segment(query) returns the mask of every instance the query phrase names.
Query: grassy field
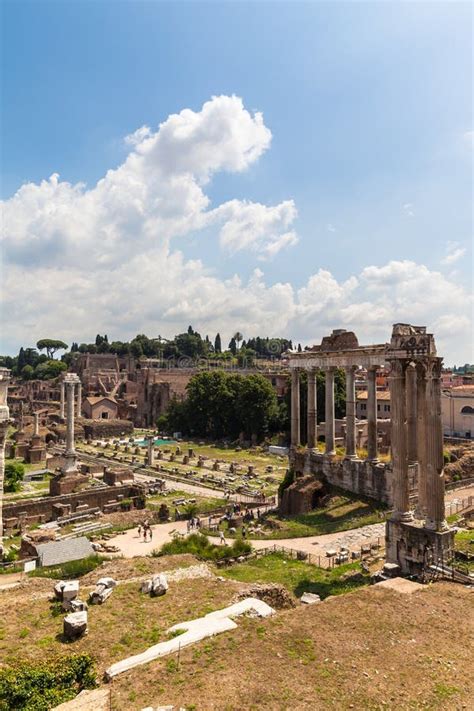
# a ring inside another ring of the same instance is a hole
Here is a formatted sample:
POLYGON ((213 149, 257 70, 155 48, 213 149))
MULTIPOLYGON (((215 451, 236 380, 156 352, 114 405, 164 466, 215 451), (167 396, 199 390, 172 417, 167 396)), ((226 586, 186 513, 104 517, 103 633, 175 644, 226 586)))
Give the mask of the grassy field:
POLYGON ((346 564, 330 570, 319 568, 301 561, 291 559, 280 553, 273 553, 256 559, 252 559, 223 570, 221 574, 230 579, 248 583, 279 583, 299 597, 305 592, 309 592, 317 594, 323 599, 331 595, 339 595, 369 584, 369 576, 365 576, 361 579, 357 576, 355 580, 351 580, 351 576, 361 572, 360 564, 356 563, 346 564))
MULTIPOLYGON (((158 494, 147 497, 147 509, 154 510, 158 510, 161 504, 165 503, 169 508, 172 516, 176 507, 172 502, 178 499, 184 499, 188 501, 191 499, 195 499, 196 514, 205 514, 211 511, 222 507, 228 505, 227 499, 222 498, 210 497, 206 497, 187 492, 177 490, 173 490, 163 494, 158 494)), ((181 505, 178 506, 180 511, 186 511, 189 505, 181 505)))
MULTIPOLYGON (((289 517, 283 517, 276 514, 269 514, 263 517, 261 522, 264 527, 264 532, 260 533, 249 532, 249 537, 254 539, 273 540, 303 537, 326 534, 348 530, 371 524, 379 523, 383 520, 384 512, 376 503, 369 500, 362 500, 348 494, 336 493, 325 507, 318 508, 308 513, 289 517)), ((228 526, 224 521, 223 528, 227 530, 228 526)), ((232 534, 226 533, 230 537, 232 534)))
MULTIPOLYGON (((236 629, 185 648, 178 655, 170 655, 117 677, 110 686, 112 711, 138 711, 146 706, 173 705, 196 711, 286 711, 291 708, 299 711, 360 710, 377 711, 387 709, 450 711, 470 708, 474 687, 474 657, 467 641, 472 633, 473 599, 471 591, 450 583, 437 583, 409 596, 371 586, 326 600, 323 604, 281 611, 266 620, 239 618, 236 629)), ((139 583, 130 578, 197 563, 190 556, 110 561, 81 579, 81 597, 85 598, 90 587, 101 575, 110 575, 122 581, 104 605, 89 607, 89 635, 68 645, 62 641, 62 616, 50 600, 54 580, 28 578, 21 588, 0 592, 0 656, 4 665, 24 659, 36 662, 56 654, 89 653, 96 659, 99 683, 106 666, 168 638, 167 627, 211 612, 233 602, 243 583, 226 576, 239 575, 247 581, 260 580, 284 581, 294 591, 303 580, 323 584, 300 562, 288 569, 278 557, 271 561, 271 575, 265 567, 237 566, 225 572, 226 578, 188 579, 172 582, 165 597, 152 598, 139 592, 139 583)))

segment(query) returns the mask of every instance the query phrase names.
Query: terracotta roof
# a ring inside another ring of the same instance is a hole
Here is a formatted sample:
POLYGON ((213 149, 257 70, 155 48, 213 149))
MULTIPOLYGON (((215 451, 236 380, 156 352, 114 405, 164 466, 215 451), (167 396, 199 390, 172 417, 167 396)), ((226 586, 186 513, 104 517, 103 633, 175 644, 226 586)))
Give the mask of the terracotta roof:
MULTIPOLYGON (((390 399, 390 393, 387 389, 386 391, 377 391, 377 400, 382 400, 389 401, 390 399)), ((368 398, 368 392, 366 391, 361 391, 356 394, 357 398, 357 400, 367 400, 368 398)))
POLYGON ((89 396, 91 397, 86 397, 85 399, 88 403, 92 405, 96 404, 101 401, 106 400, 110 401, 116 404, 116 401, 114 397, 108 396, 89 396))

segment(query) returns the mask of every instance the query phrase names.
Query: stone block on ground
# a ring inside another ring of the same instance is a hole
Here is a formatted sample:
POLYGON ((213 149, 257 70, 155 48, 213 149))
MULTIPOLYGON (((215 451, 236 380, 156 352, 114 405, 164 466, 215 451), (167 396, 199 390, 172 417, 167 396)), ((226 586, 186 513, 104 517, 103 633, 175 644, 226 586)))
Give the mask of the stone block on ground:
POLYGON ((78 639, 87 633, 88 614, 87 611, 72 612, 63 619, 63 633, 66 640, 71 641, 78 639))
POLYGON ((89 600, 93 604, 103 604, 108 598, 112 594, 113 590, 117 584, 113 578, 101 578, 97 583, 95 589, 90 593, 89 600))
POLYGON ((155 597, 164 595, 167 591, 169 586, 168 585, 167 577, 163 574, 157 574, 152 577, 151 595, 155 597))
POLYGON ((306 592, 301 596, 300 601, 305 604, 310 604, 308 605, 319 603, 321 602, 319 595, 312 593, 306 592))
POLYGON ((79 581, 76 580, 72 581, 67 581, 64 585, 62 591, 62 598, 63 602, 68 602, 78 597, 79 591, 79 581))

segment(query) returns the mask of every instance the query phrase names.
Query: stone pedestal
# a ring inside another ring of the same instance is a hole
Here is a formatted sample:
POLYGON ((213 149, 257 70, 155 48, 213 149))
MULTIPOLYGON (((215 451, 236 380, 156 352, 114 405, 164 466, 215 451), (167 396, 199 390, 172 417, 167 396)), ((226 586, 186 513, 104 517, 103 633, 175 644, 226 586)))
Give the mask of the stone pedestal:
POLYGON ((436 531, 423 527, 423 523, 419 521, 408 522, 390 520, 386 521, 386 561, 400 566, 403 575, 419 575, 426 568, 433 564, 448 564, 452 556, 454 547, 454 532, 449 530, 443 531, 436 531))
POLYGON ((50 482, 49 492, 51 496, 55 496, 73 493, 78 491, 83 488, 87 487, 89 479, 85 475, 77 473, 70 473, 66 475, 61 474, 52 478, 50 482))

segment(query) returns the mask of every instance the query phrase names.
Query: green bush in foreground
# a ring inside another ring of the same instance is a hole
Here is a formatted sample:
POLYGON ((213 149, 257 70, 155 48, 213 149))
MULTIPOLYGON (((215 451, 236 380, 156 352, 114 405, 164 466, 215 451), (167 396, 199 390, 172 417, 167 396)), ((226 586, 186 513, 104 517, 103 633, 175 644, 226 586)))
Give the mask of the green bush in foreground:
POLYGON ((64 702, 72 699, 82 690, 96 687, 96 680, 93 660, 89 655, 81 654, 60 658, 37 664, 26 662, 20 662, 11 667, 0 668, 0 711, 46 711, 64 702))
POLYGON ((176 539, 163 545, 159 551, 153 551, 152 555, 156 557, 165 555, 182 554, 186 553, 191 554, 202 560, 214 561, 237 557, 251 552, 251 545, 241 539, 235 539, 232 545, 220 545, 212 544, 206 536, 199 533, 194 533, 182 539, 176 539))
POLYGON ((61 580, 74 579, 78 578, 94 570, 102 564, 102 558, 97 555, 92 555, 86 558, 74 561, 70 561, 61 565, 38 568, 30 573, 29 575, 33 577, 43 577, 61 580))

